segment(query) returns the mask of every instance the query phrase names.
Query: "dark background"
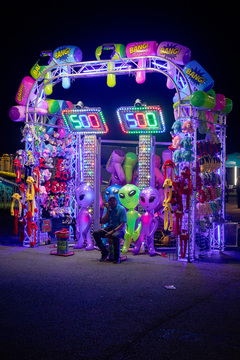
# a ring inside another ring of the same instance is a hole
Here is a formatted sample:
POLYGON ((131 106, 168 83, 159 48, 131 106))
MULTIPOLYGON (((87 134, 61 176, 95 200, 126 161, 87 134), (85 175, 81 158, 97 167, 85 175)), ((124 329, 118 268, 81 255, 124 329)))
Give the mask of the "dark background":
MULTIPOLYGON (((5 4, 2 13, 1 21, 2 45, 1 53, 2 75, 2 126, 0 146, 0 156, 4 153, 13 153, 24 146, 21 142, 21 129, 25 123, 13 123, 8 116, 9 108, 15 104, 14 100, 16 92, 23 77, 28 75, 33 64, 39 59, 40 51, 47 49, 53 50, 62 45, 75 45, 80 47, 83 53, 83 61, 95 60, 95 48, 105 43, 121 43, 126 45, 131 42, 156 40, 159 44, 163 40, 176 42, 190 48, 192 52, 192 58, 198 61, 215 80, 214 90, 233 100, 234 108, 228 117, 227 142, 227 153, 240 150, 238 131, 238 83, 240 79, 238 67, 239 57, 239 47, 238 6, 237 2, 220 3, 211 5, 206 2, 194 4, 190 2, 178 3, 171 2, 167 4, 158 2, 147 3, 113 2, 105 2, 98 5, 94 2, 88 5, 84 5, 80 2, 31 2, 25 1, 18 5, 12 4, 5 4)), ((129 136, 122 133, 116 116, 116 109, 123 105, 133 105, 137 97, 149 105, 159 104, 162 108, 167 130, 165 134, 157 134, 157 141, 172 141, 169 132, 174 121, 172 106, 172 98, 175 92, 166 88, 166 77, 159 74, 147 74, 146 83, 139 85, 132 76, 117 76, 115 88, 109 88, 106 84, 106 78, 79 79, 73 82, 70 89, 64 90, 60 84, 56 85, 51 98, 69 100, 75 103, 80 100, 87 106, 101 106, 110 130, 103 138, 112 139, 137 140, 136 136, 129 136)))

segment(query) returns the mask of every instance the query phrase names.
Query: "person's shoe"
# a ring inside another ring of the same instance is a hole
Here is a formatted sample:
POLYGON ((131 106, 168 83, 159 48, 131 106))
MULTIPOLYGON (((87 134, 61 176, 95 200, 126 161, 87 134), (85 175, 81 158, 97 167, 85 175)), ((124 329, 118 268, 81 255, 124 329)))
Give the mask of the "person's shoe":
POLYGON ((103 250, 102 253, 102 257, 98 260, 101 262, 107 261, 106 260, 109 253, 109 251, 107 250, 103 250))
POLYGON ((113 261, 113 264, 120 264, 120 258, 118 259, 113 261))

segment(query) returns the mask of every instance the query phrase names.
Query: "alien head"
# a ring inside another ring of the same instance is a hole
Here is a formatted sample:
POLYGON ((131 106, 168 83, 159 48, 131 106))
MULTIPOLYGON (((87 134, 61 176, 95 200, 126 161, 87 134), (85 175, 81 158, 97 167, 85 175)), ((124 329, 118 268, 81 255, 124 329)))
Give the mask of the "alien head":
POLYGON ((151 187, 147 187, 140 191, 139 199, 141 206, 146 210, 154 210, 159 204, 161 196, 159 191, 155 188, 151 187))
POLYGON ((94 198, 94 193, 93 188, 85 184, 81 184, 76 190, 76 198, 78 206, 85 208, 89 207, 93 202, 94 198))
POLYGON ((110 186, 106 189, 105 193, 105 197, 106 201, 108 201, 109 195, 115 195, 116 199, 117 197, 118 204, 119 202, 119 192, 122 187, 123 186, 119 185, 115 184, 115 185, 110 186))
POLYGON ((138 205, 139 201, 139 195, 140 191, 138 187, 134 185, 130 184, 127 184, 120 189, 119 194, 119 200, 124 207, 128 209, 133 209, 138 205))

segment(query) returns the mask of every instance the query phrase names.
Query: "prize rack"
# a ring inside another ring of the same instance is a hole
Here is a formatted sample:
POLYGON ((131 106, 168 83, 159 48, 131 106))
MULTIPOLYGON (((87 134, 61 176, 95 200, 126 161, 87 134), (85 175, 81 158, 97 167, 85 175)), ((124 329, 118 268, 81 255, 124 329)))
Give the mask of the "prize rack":
MULTIPOLYGON (((151 54, 135 56, 123 57, 118 47, 114 45, 106 48, 113 52, 110 60, 102 60, 82 62, 81 61, 61 62, 54 59, 46 69, 42 71, 35 81, 29 94, 26 106, 26 125, 30 124, 34 126, 48 126, 51 121, 51 114, 42 113, 38 111, 38 104, 48 96, 46 89, 61 82, 66 89, 73 79, 87 78, 103 76, 108 78, 107 86, 115 86, 115 75, 135 75, 137 82, 142 83, 141 75, 149 72, 161 74, 167 77, 167 82, 171 84, 170 88, 175 89, 176 93, 175 110, 175 119, 183 122, 188 119, 192 122, 194 131, 190 135, 192 142, 193 161, 187 161, 189 166, 193 188, 190 198, 190 205, 188 213, 184 220, 189 234, 187 257, 189 261, 194 259, 196 232, 196 201, 197 191, 196 187, 197 173, 197 129, 199 122, 206 123, 210 121, 201 114, 201 107, 191 104, 191 96, 199 88, 191 84, 190 78, 196 73, 184 69, 174 61, 174 56, 166 56, 167 50, 151 54)), ((79 134, 75 137, 74 150, 72 158, 72 180, 70 193, 71 197, 70 206, 72 215, 76 216, 76 203, 74 199, 74 192, 77 185, 82 181, 88 181, 96 187, 96 172, 100 171, 97 164, 96 158, 100 151, 95 135, 88 133, 83 140, 79 134), (89 168, 89 173, 84 172, 84 164, 81 159, 85 156, 85 162, 91 164, 96 168, 93 173, 86 164, 85 170, 89 168), (90 152, 89 146, 93 147, 90 152)), ((217 112, 212 122, 220 139, 221 147, 221 166, 218 171, 221 179, 221 198, 222 206, 220 211, 223 219, 225 214, 224 199, 225 155, 225 141, 226 113, 217 112)), ((144 153, 140 157, 140 174, 145 173, 146 167, 142 171, 141 164, 150 168, 147 177, 139 187, 151 185, 151 170, 153 163, 149 149, 154 148, 154 138, 150 135, 141 134, 139 139, 141 148, 144 153), (141 163, 143 155, 144 164, 141 163)), ((80 113, 69 113, 71 118, 67 117, 68 113, 65 111, 65 125, 61 125, 62 128, 66 127, 75 133, 80 129, 80 123, 94 122, 96 113, 90 120, 86 112, 79 118, 80 113)), ((211 250, 224 250, 224 224, 213 224, 211 232, 211 250)), ((127 120, 130 131, 134 131, 134 123, 143 121, 144 114, 135 119, 129 116, 127 120)), ((96 203, 100 192, 96 191, 96 200, 94 206, 94 217, 96 226, 99 220, 96 203)), ((32 137, 26 137, 26 150, 34 151, 32 137)), ((151 127, 155 120, 151 115, 148 119, 151 127)), ((181 171, 184 164, 177 164, 177 171, 181 171)), ((177 43, 172 49, 176 50, 177 43)), ((125 110, 119 108, 120 112, 125 110)))

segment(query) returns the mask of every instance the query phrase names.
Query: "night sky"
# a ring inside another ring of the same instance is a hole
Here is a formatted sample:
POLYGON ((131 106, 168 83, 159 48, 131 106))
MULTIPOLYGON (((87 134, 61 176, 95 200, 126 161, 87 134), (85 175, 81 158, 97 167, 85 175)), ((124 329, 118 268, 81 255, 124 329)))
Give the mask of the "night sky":
MULTIPOLYGON (((221 93, 233 100, 233 110, 228 117, 227 142, 227 153, 240 151, 238 102, 240 77, 238 68, 239 56, 239 26, 237 16, 238 12, 237 3, 233 1, 234 6, 229 6, 230 2, 226 4, 216 2, 213 9, 207 8, 208 2, 193 5, 189 2, 176 5, 170 1, 168 5, 158 5, 154 9, 154 2, 141 5, 136 2, 132 6, 127 2, 118 2, 102 3, 96 6, 94 2, 88 6, 80 3, 64 2, 64 6, 59 2, 50 4, 45 2, 29 3, 25 1, 18 6, 9 3, 7 12, 2 12, 1 34, 5 37, 2 42, 1 56, 2 72, 2 128, 0 146, 0 156, 4 153, 13 153, 24 146, 21 142, 21 134, 20 129, 25 123, 13 123, 8 116, 9 108, 15 104, 14 100, 16 92, 23 77, 28 75, 31 68, 39 58, 41 50, 54 49, 62 45, 74 45, 79 46, 83 53, 83 61, 95 60, 95 48, 105 43, 121 43, 125 45, 135 41, 172 41, 189 47, 192 52, 192 59, 196 60, 202 65, 215 81, 214 89, 216 93, 221 93)), ((133 105, 137 97, 149 105, 161 105, 167 129, 166 134, 157 134, 157 141, 172 141, 169 132, 174 121, 172 106, 172 101, 175 91, 167 89, 165 76, 156 73, 147 75, 145 84, 138 85, 132 76, 117 76, 116 85, 113 89, 107 86, 105 77, 75 80, 72 84, 70 89, 64 90, 59 82, 54 88, 51 98, 69 100, 75 103, 81 100, 85 106, 101 106, 110 130, 103 138, 112 139, 137 140, 137 137, 131 137, 121 132, 116 115, 116 108, 125 105, 133 105)))

